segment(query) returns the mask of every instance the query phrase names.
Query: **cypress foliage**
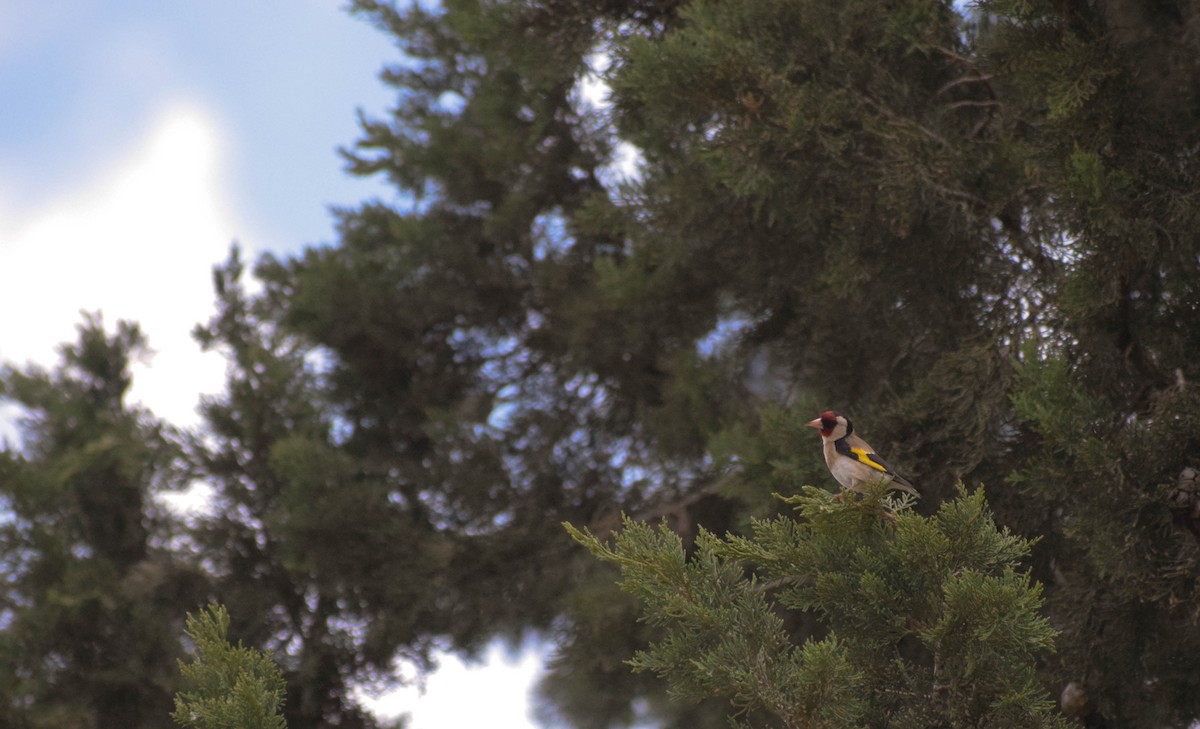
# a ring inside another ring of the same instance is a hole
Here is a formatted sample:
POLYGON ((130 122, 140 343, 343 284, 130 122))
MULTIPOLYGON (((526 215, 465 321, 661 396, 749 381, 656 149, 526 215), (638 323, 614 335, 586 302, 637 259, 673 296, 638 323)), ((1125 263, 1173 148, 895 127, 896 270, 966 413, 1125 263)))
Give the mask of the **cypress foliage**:
POLYGON ((635 671, 650 671, 668 681, 676 698, 692 701, 716 695, 726 697, 736 710, 734 726, 773 725, 788 727, 1065 727, 1035 675, 1038 658, 1053 647, 1054 632, 1041 612, 1042 592, 1019 562, 1029 556, 1030 542, 995 526, 981 489, 946 502, 929 518, 912 512, 908 502, 895 502, 878 489, 859 501, 836 502, 827 492, 807 486, 802 494, 784 499, 798 514, 755 521, 748 535, 720 537, 702 529, 690 555, 677 535, 665 525, 653 526, 626 519, 610 545, 567 524, 569 533, 596 556, 621 568, 621 587, 643 606, 645 620, 661 629, 661 636, 629 661, 635 671), (820 626, 814 634, 797 636, 789 627, 795 611, 811 614, 820 626))
POLYGON ((192 662, 179 662, 184 688, 176 695, 173 719, 182 727, 194 729, 286 729, 286 721, 278 712, 284 700, 285 684, 280 670, 267 656, 256 650, 228 643, 229 613, 220 605, 211 604, 197 616, 187 615, 186 635, 194 645, 192 662))

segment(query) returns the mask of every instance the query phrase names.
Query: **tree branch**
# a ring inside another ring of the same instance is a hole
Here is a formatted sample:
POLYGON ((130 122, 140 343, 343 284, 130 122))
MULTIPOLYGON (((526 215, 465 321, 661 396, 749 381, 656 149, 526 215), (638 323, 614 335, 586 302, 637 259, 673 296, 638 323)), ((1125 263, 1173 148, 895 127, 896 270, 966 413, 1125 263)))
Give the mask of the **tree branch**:
POLYGON ((995 77, 994 74, 982 74, 973 76, 965 76, 948 82, 938 89, 935 96, 941 96, 956 87, 967 84, 976 83, 984 83, 989 91, 989 95, 993 96, 989 82, 995 77))

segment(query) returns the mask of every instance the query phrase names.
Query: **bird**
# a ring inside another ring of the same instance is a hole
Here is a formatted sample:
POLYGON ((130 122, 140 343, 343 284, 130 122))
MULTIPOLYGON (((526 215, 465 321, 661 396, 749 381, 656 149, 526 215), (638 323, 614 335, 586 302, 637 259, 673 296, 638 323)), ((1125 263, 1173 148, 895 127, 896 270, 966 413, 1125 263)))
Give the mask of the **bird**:
POLYGON ((874 452, 873 448, 854 432, 854 426, 849 419, 829 409, 807 424, 819 430, 822 438, 824 459, 832 475, 845 490, 860 492, 866 484, 885 478, 890 479, 890 488, 898 489, 917 497, 921 496, 910 482, 898 474, 890 465, 874 452))

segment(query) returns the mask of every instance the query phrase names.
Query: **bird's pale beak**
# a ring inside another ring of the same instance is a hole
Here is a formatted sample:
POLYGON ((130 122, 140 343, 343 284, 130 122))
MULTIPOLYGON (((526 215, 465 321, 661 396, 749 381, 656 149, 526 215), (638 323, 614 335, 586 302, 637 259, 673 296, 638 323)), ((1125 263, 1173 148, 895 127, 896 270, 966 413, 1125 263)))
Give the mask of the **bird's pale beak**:
POLYGON ((822 430, 823 426, 821 419, 817 418, 807 424, 808 426, 820 429, 822 430))

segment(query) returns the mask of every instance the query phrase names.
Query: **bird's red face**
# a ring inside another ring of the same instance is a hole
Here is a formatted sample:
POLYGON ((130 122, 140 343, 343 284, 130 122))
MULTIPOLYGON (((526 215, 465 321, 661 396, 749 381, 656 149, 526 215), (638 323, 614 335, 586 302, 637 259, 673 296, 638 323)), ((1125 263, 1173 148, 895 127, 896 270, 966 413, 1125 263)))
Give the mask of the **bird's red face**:
POLYGON ((809 426, 818 428, 822 436, 828 437, 837 425, 837 414, 831 410, 827 410, 821 413, 820 417, 808 423, 809 426))

